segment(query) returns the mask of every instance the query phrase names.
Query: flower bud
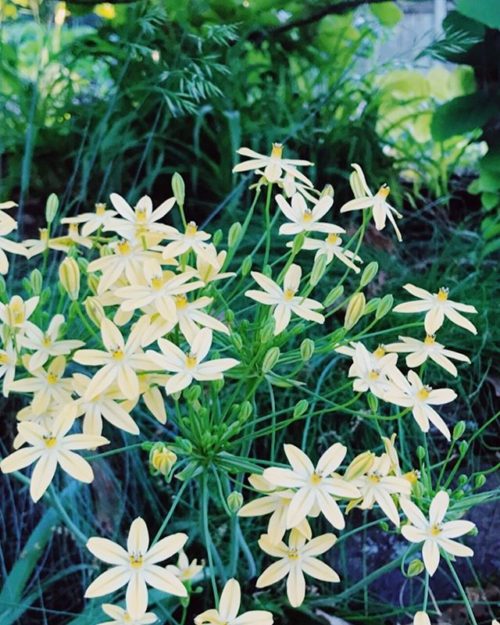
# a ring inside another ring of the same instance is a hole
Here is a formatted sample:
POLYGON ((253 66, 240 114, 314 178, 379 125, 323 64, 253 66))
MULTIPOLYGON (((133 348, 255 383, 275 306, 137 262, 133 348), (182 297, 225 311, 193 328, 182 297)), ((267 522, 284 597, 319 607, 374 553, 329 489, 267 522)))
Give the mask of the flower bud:
POLYGON ((424 447, 423 447, 419 445, 416 450, 417 459, 422 460, 424 459, 426 454, 425 451, 424 447))
POLYGON ((350 299, 347 307, 344 322, 344 328, 349 331, 359 320, 362 316, 365 310, 366 302, 364 294, 361 292, 354 294, 350 299))
POLYGON ((194 384, 185 389, 183 394, 186 399, 190 402, 193 402, 198 401, 201 395, 201 386, 196 384, 194 384))
POLYGON ((227 497, 227 504, 231 513, 235 514, 239 511, 243 504, 244 500, 242 494, 236 491, 232 491, 227 497))
POLYGON ((51 193, 47 199, 46 203, 45 214, 47 224, 51 224, 54 220, 57 214, 59 206, 59 200, 56 194, 51 193))
POLYGON ((461 474, 458 478, 457 482, 458 482, 459 487, 463 487, 467 484, 468 480, 469 479, 467 475, 463 474, 461 474))
POLYGON ((217 247, 221 242, 223 238, 223 231, 220 229, 218 229, 214 234, 212 240, 213 244, 217 247))
POLYGON ((364 311, 364 315, 368 315, 375 311, 378 307, 380 303, 381 299, 377 297, 370 300, 366 303, 366 306, 364 311))
POLYGON ((412 560, 409 565, 406 574, 407 577, 413 577, 421 574, 425 568, 423 563, 420 559, 416 558, 417 559, 412 560))
POLYGON ((105 312, 103 307, 98 298, 94 297, 87 297, 84 303, 84 305, 87 315, 92 322, 99 328, 100 328, 102 320, 105 318, 105 312))
POLYGON ((172 177, 171 185, 173 193, 177 203, 180 207, 184 207, 185 197, 185 184, 183 179, 181 175, 177 172, 175 172, 172 177))
POLYGON ((39 269, 34 269, 30 275, 30 287, 32 294, 36 296, 41 294, 43 286, 43 276, 39 269))
POLYGON ((462 437, 465 431, 466 427, 466 423, 464 421, 460 421, 455 424, 455 425, 453 429, 452 437, 453 441, 457 441, 458 440, 462 437))
POLYGON ((368 393, 367 398, 368 404, 370 409, 373 414, 377 414, 378 406, 379 408, 379 402, 377 397, 372 393, 368 393))
POLYGON ((243 340, 240 334, 236 333, 232 333, 231 337, 233 342, 234 347, 239 351, 243 349, 243 340))
POLYGON ((298 254, 301 250, 304 244, 305 238, 305 234, 306 233, 302 232, 298 234, 297 234, 294 239, 292 245, 292 254, 294 255, 298 254))
POLYGON ((293 419, 297 419, 303 416, 308 409, 309 407, 309 403, 306 399, 302 399, 295 405, 293 413, 293 419))
POLYGON ((155 475, 161 474, 168 477, 177 460, 177 455, 162 443, 157 443, 150 449, 149 460, 151 473, 155 475))
POLYGON ((249 274, 252 268, 253 261, 251 255, 250 255, 246 257, 245 257, 241 265, 241 274, 243 277, 249 274))
POLYGON ((372 281, 376 275, 379 267, 377 262, 373 261, 368 264, 363 271, 360 280, 360 287, 364 287, 372 281))
POLYGON ((344 289, 343 285, 338 285, 331 290, 326 297, 323 303, 325 307, 327 307, 333 304, 338 298, 342 296, 344 289))
POLYGON ((462 456, 465 456, 469 448, 469 446, 468 442, 464 440, 459 445, 459 451, 462 456))
POLYGON ((95 296, 97 293, 98 286, 100 279, 96 274, 88 274, 87 277, 87 284, 90 291, 91 291, 95 296))
POLYGON ((244 401, 239 409, 239 411, 238 420, 242 423, 248 420, 252 414, 253 410, 252 404, 248 401, 244 401))
POLYGON ((61 284, 71 300, 75 302, 78 298, 80 289, 80 270, 77 261, 71 257, 66 257, 59 267, 59 276, 61 284))
POLYGON ((359 173, 356 169, 350 175, 349 180, 351 188, 356 199, 361 197, 366 196, 366 193, 363 182, 359 173))
POLYGON ((275 346, 269 349, 266 353, 263 360, 262 369, 262 373, 268 373, 271 371, 278 361, 280 356, 280 351, 279 347, 275 346))
POLYGON ((310 360, 314 353, 315 347, 315 342, 311 339, 307 338, 302 341, 300 346, 300 350, 302 361, 306 362, 310 360))
POLYGON ((274 318, 270 318, 261 328, 260 334, 261 336, 261 341, 264 343, 268 343, 273 338, 274 334, 274 329, 275 325, 274 318))
POLYGON ((231 225, 228 234, 228 246, 229 248, 233 247, 239 243, 240 235, 241 237, 242 226, 240 222, 236 222, 231 225))
POLYGON ((327 258, 326 254, 320 254, 316 259, 314 263, 309 282, 311 286, 316 286, 319 282, 323 276, 325 272, 327 264, 327 258))
POLYGON ((486 477, 484 474, 480 473, 475 478, 474 484, 476 489, 480 489, 481 488, 485 485, 486 481, 486 477))
POLYGON ((330 184, 326 184, 323 188, 320 195, 320 199, 324 198, 325 197, 329 197, 334 198, 334 189, 332 185, 330 184))
POLYGON ((389 313, 392 308, 393 304, 393 298, 392 294, 387 294, 380 300, 377 306, 375 314, 375 318, 378 320, 385 316, 385 315, 389 313))
POLYGON ((368 472, 372 466, 375 460, 375 455, 372 451, 367 451, 360 454, 353 459, 347 468, 343 477, 347 480, 352 480, 361 476, 368 472))

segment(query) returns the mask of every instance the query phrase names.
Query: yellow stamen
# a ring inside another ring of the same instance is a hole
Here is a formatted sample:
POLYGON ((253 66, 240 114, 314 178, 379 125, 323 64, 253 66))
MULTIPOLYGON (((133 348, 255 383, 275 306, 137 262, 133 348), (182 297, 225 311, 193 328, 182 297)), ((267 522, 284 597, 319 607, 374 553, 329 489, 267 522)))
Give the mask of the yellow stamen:
POLYGON ((195 222, 192 221, 187 224, 185 232, 186 236, 190 237, 194 236, 197 232, 197 226, 195 222))
POLYGON ((106 204, 104 203, 96 203, 95 207, 95 211, 97 216, 102 216, 105 214, 106 208, 106 204))
POLYGON ((305 222, 309 222, 312 220, 313 216, 312 217, 312 212, 310 209, 306 208, 303 213, 303 221, 305 222))
POLYGON ((130 566, 135 569, 141 568, 143 565, 143 556, 140 554, 133 554, 135 555, 130 555, 130 566))
POLYGON ((71 238, 72 237, 78 236, 78 224, 74 223, 70 223, 68 229, 68 234, 71 238))
POLYGON ((380 375, 379 372, 373 369, 369 372, 368 376, 370 380, 376 380, 378 379, 380 375))
POLYGON ((194 368, 197 364, 197 357, 191 353, 186 356, 186 367, 190 369, 194 368))
POLYGON ((405 473, 402 477, 408 481, 412 484, 412 485, 417 483, 419 476, 419 472, 416 470, 412 470, 412 471, 405 473))
POLYGON ((297 550, 292 548, 288 550, 288 558, 291 560, 298 560, 300 556, 297 550))
POLYGON ((432 389, 430 386, 424 386, 419 390, 417 394, 417 398, 423 401, 425 401, 429 396, 432 389))
POLYGON ((39 231, 40 241, 44 243, 48 243, 49 239, 49 234, 48 229, 44 228, 43 229, 39 229, 39 231))
POLYGON ((437 297, 438 300, 441 301, 446 301, 448 298, 449 289, 445 287, 441 287, 438 292, 437 297))
POLYGON ((435 524, 432 527, 431 525, 430 532, 431 536, 438 536, 442 531, 441 527, 439 525, 435 524))
POLYGON ((53 373, 49 373, 47 376, 47 382, 52 385, 57 383, 59 379, 57 375, 53 373))
POLYGON ((125 355, 122 349, 118 348, 117 348, 113 350, 112 349, 111 354, 113 359, 117 361, 122 361, 125 355))
POLYGON ((386 353, 386 351, 384 345, 380 344, 377 348, 373 353, 373 355, 377 358, 382 358, 386 353))
POLYGON ((131 249, 130 244, 128 241, 124 240, 120 241, 117 245, 117 249, 118 253, 124 255, 129 254, 131 249))
POLYGON ((332 245, 336 245, 340 244, 341 240, 341 238, 337 235, 333 233, 329 233, 326 239, 326 243, 332 245))
POLYGON ((157 277, 153 277, 151 281, 151 287, 155 290, 160 290, 163 285, 163 278, 160 276, 155 276, 157 277))
POLYGON ((435 343, 435 336, 433 335, 426 335, 425 339, 424 340, 424 344, 429 345, 431 345, 435 343))
POLYGON ((322 480, 322 476, 315 472, 311 475, 310 481, 311 485, 316 486, 320 484, 322 480))
POLYGON ((377 194, 378 196, 384 198, 382 199, 386 199, 390 193, 390 187, 387 185, 382 185, 378 191, 377 194))
POLYGON ((45 437, 44 440, 45 444, 47 448, 53 448, 57 442, 57 438, 52 436, 48 437, 45 437))
POLYGON ((136 219, 137 223, 142 224, 146 223, 147 219, 147 214, 145 209, 140 208, 136 208, 136 219))
POLYGON ((50 336, 46 335, 44 335, 44 337, 42 340, 42 345, 45 347, 50 347, 52 344, 52 340, 50 336))
POLYGON ((376 484, 380 483, 380 477, 374 474, 369 476, 369 481, 374 484, 376 484))
POLYGON ((288 288, 289 289, 285 289, 284 294, 284 298, 286 301, 290 301, 294 298, 295 294, 296 291, 292 289, 288 288))
POLYGON ((273 143, 272 147, 271 158, 281 159, 282 157, 283 149, 283 145, 280 143, 273 143))
POLYGON ((5 351, 4 353, 0 353, 0 365, 5 365, 9 364, 9 357, 5 351))
POLYGON ((174 297, 176 306, 177 309, 183 309, 187 307, 188 301, 185 295, 177 295, 174 297))

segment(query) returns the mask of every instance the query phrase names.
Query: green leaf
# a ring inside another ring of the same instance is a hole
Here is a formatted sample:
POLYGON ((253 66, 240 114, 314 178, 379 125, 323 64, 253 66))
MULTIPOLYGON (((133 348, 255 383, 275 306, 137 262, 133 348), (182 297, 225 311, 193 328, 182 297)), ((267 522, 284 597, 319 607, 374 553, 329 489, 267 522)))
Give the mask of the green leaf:
POLYGON ((482 127, 497 113, 498 105, 494 98, 482 92, 476 92, 476 93, 455 98, 437 108, 434 114, 431 126, 433 138, 438 141, 443 141, 453 136, 463 134, 482 127))
POLYGON ((496 207, 500 204, 500 194, 491 192, 483 192, 481 195, 481 201, 484 208, 489 211, 496 207))
POLYGON ((402 10, 393 2, 385 2, 378 4, 370 5, 370 10, 377 18, 383 26, 392 27, 399 23, 403 16, 402 10))
POLYGON ((500 29, 500 9, 498 0, 457 0, 457 8, 460 13, 485 25, 491 28, 500 29))

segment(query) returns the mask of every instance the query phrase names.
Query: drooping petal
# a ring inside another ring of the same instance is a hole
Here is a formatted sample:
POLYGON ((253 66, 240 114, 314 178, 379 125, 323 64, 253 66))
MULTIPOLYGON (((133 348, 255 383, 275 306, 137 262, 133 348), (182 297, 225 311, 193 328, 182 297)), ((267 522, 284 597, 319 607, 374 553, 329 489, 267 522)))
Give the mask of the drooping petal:
POLYGON ((187 597, 187 592, 185 587, 180 580, 164 568, 157 565, 148 565, 144 570, 144 578, 147 583, 157 589, 172 595, 183 597, 187 597))
POLYGON ((129 581, 126 592, 126 604, 128 613, 134 618, 137 618, 141 616, 146 612, 148 604, 148 593, 144 574, 140 571, 135 571, 132 575, 129 581))
POLYGON ((326 519, 330 522, 332 526, 338 529, 344 529, 345 525, 345 521, 342 513, 338 505, 331 495, 327 494, 324 490, 317 490, 317 500, 321 510, 326 519))
POLYGON ((425 329, 428 335, 434 335, 439 329, 443 325, 444 319, 444 314, 442 306, 435 306, 427 312, 425 317, 424 324, 425 329))
POLYGON ((288 559, 281 559, 271 565, 261 574, 256 583, 256 588, 264 588, 278 582, 288 574, 290 570, 290 564, 288 559))
POLYGON ((58 461, 62 469, 72 477, 77 480, 81 481, 85 483, 89 483, 93 481, 94 477, 93 471, 91 465, 82 457, 69 450, 61 449, 58 454, 58 461))
POLYGON ((273 312, 273 316, 275 321, 275 325, 274 334, 276 336, 280 334, 289 325, 291 318, 291 310, 289 305, 279 303, 275 308, 273 312))
POLYGON ((116 566, 103 573, 94 580, 87 589, 84 596, 88 598, 93 598, 105 595, 114 592, 126 584, 130 578, 130 569, 124 566, 116 566))
POLYGON ((474 553, 472 549, 456 541, 452 540, 448 538, 442 538, 438 536, 438 542, 439 546, 447 552, 455 556, 462 557, 472 557, 474 553))
POLYGON ((303 603, 305 596, 305 580, 302 571, 298 565, 296 565, 291 567, 287 580, 287 595, 292 607, 298 607, 303 603))
POLYGON ((430 576, 433 576, 439 566, 440 556, 438 545, 436 541, 428 539, 424 543, 422 550, 422 554, 425 567, 430 576))
POLYGON ((314 505, 315 497, 313 490, 306 486, 307 487, 300 488, 296 494, 293 497, 288 508, 287 517, 287 528, 292 528, 300 524, 310 511, 313 505, 314 505))
POLYGON ((0 470, 4 473, 9 473, 20 470, 30 465, 38 459, 42 455, 42 450, 31 447, 23 448, 14 452, 2 460, 0 464, 0 470))
POLYGON ((303 559, 301 566, 304 573, 322 581, 329 582, 339 582, 341 577, 329 566, 316 558, 309 557, 303 559))
POLYGON ((30 493, 34 502, 37 502, 43 495, 53 479, 57 465, 57 458, 56 454, 51 453, 49 454, 43 454, 34 467, 30 483, 30 493))

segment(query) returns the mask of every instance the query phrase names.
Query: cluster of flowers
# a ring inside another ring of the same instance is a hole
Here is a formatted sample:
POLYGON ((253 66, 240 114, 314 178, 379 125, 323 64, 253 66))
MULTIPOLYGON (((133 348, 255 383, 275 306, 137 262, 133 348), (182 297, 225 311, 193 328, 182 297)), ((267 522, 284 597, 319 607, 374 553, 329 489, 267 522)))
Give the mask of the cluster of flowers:
MULTIPOLYGON (((37 502, 50 486, 58 466, 75 479, 88 483, 94 478, 90 464, 74 451, 91 450, 110 443, 102 434, 104 421, 135 436, 141 432, 131 413, 140 400, 161 424, 167 419, 163 392, 174 396, 194 382, 218 381, 241 364, 234 357, 208 358, 215 340, 223 351, 230 344, 222 338, 231 335, 231 325, 222 313, 213 314, 212 282, 230 280, 226 251, 217 251, 210 235, 184 219, 184 188, 177 178, 173 196, 153 210, 151 199, 144 195, 133 208, 118 194, 111 194, 112 210, 98 203, 96 211, 61 220, 70 227, 66 236, 50 237, 50 227, 42 230, 39 238, 17 243, 0 236, 0 273, 8 272, 8 260, 2 249, 31 258, 52 249, 68 254, 58 269, 61 285, 74 306, 71 310, 88 326, 100 350, 64 336, 66 317, 56 313, 46 328, 35 323, 40 297, 24 300, 17 295, 0 305, 1 335, 0 369, 5 397, 11 392, 32 395, 29 405, 19 411, 15 451, 0 462, 2 472, 18 471, 36 462, 30 481, 30 495, 37 502), (180 230, 161 221, 177 205, 184 227, 180 230), (85 270, 90 294, 80 307, 80 271, 85 270), (97 250, 99 255, 88 262, 80 252, 97 250), (66 366, 71 364, 71 375, 65 377, 66 366)), ((240 508, 239 516, 271 515, 267 532, 259 539, 260 548, 278 560, 260 575, 256 587, 264 588, 286 577, 290 605, 299 607, 305 598, 305 573, 323 581, 339 582, 338 573, 316 557, 330 549, 337 540, 333 532, 314 537, 308 519, 322 513, 334 529, 343 530, 346 521, 337 501, 347 500, 347 512, 354 507, 370 510, 376 503, 397 528, 401 525, 399 508, 409 520, 400 530, 409 541, 422 544, 424 566, 432 576, 439 565, 440 549, 457 556, 471 556, 472 550, 451 539, 470 532, 474 524, 460 520, 444 521, 450 500, 445 490, 437 492, 430 505, 429 520, 411 499, 417 473, 401 474, 394 438, 384 438, 385 452, 380 457, 368 451, 356 457, 342 473, 338 472, 348 450, 337 442, 320 457, 316 467, 300 448, 285 444, 285 453, 292 469, 273 467, 250 477, 251 486, 265 496, 240 508), (282 541, 289 530, 288 544, 282 541)), ((256 171, 260 185, 275 185, 283 191, 275 199, 287 222, 280 227, 280 234, 294 237, 288 262, 275 281, 266 269, 250 273, 260 289, 248 289, 245 296, 272 309, 275 336, 284 332, 295 315, 312 323, 325 323, 324 304, 308 297, 316 282, 301 290, 302 267, 293 261, 301 250, 316 251, 315 264, 324 268, 336 259, 357 274, 361 258, 341 242, 344 228, 322 220, 334 204, 331 186, 320 193, 297 167, 312 163, 282 158, 282 146, 276 143, 270 157, 242 148, 238 153, 250 159, 236 166, 234 171, 256 171)), ((445 288, 434 295, 412 285, 404 287, 420 301, 397 305, 395 312, 425 312, 425 340, 400 336, 401 342, 378 347, 372 354, 360 341, 336 348, 353 359, 349 374, 354 380, 353 388, 410 410, 421 429, 427 433, 431 421, 449 440, 450 430, 432 406, 448 403, 457 396, 451 389, 430 389, 412 369, 406 378, 397 367, 398 353, 407 353, 406 363, 410 369, 422 365, 428 357, 456 377, 457 371, 450 358, 468 363, 468 358, 437 343, 434 336, 446 318, 472 332, 476 329, 460 312, 476 313, 473 307, 451 301, 445 288)), ((88 587, 86 597, 100 597, 126 586, 125 608, 104 604, 103 609, 115 622, 152 623, 156 617, 148 611, 148 585, 178 597, 187 597, 190 581, 202 568, 182 552, 188 536, 178 533, 150 543, 146 523, 139 517, 131 525, 126 548, 96 536, 86 543, 92 555, 113 566, 88 587), (158 565, 179 552, 178 567, 158 565)), ((339 212, 371 209, 377 230, 390 222, 401 240, 395 217, 402 217, 387 201, 390 189, 384 185, 373 195, 359 166, 355 164, 350 183, 355 196, 339 212)), ((234 578, 226 584, 217 610, 208 610, 195 618, 196 625, 268 625, 274 621, 270 611, 251 611, 239 616, 240 586, 234 578)), ((15 206, 11 202, 0 204, 0 235, 10 234, 18 224, 4 211, 15 206)), ((155 458, 153 466, 161 466, 163 457, 155 458)))

